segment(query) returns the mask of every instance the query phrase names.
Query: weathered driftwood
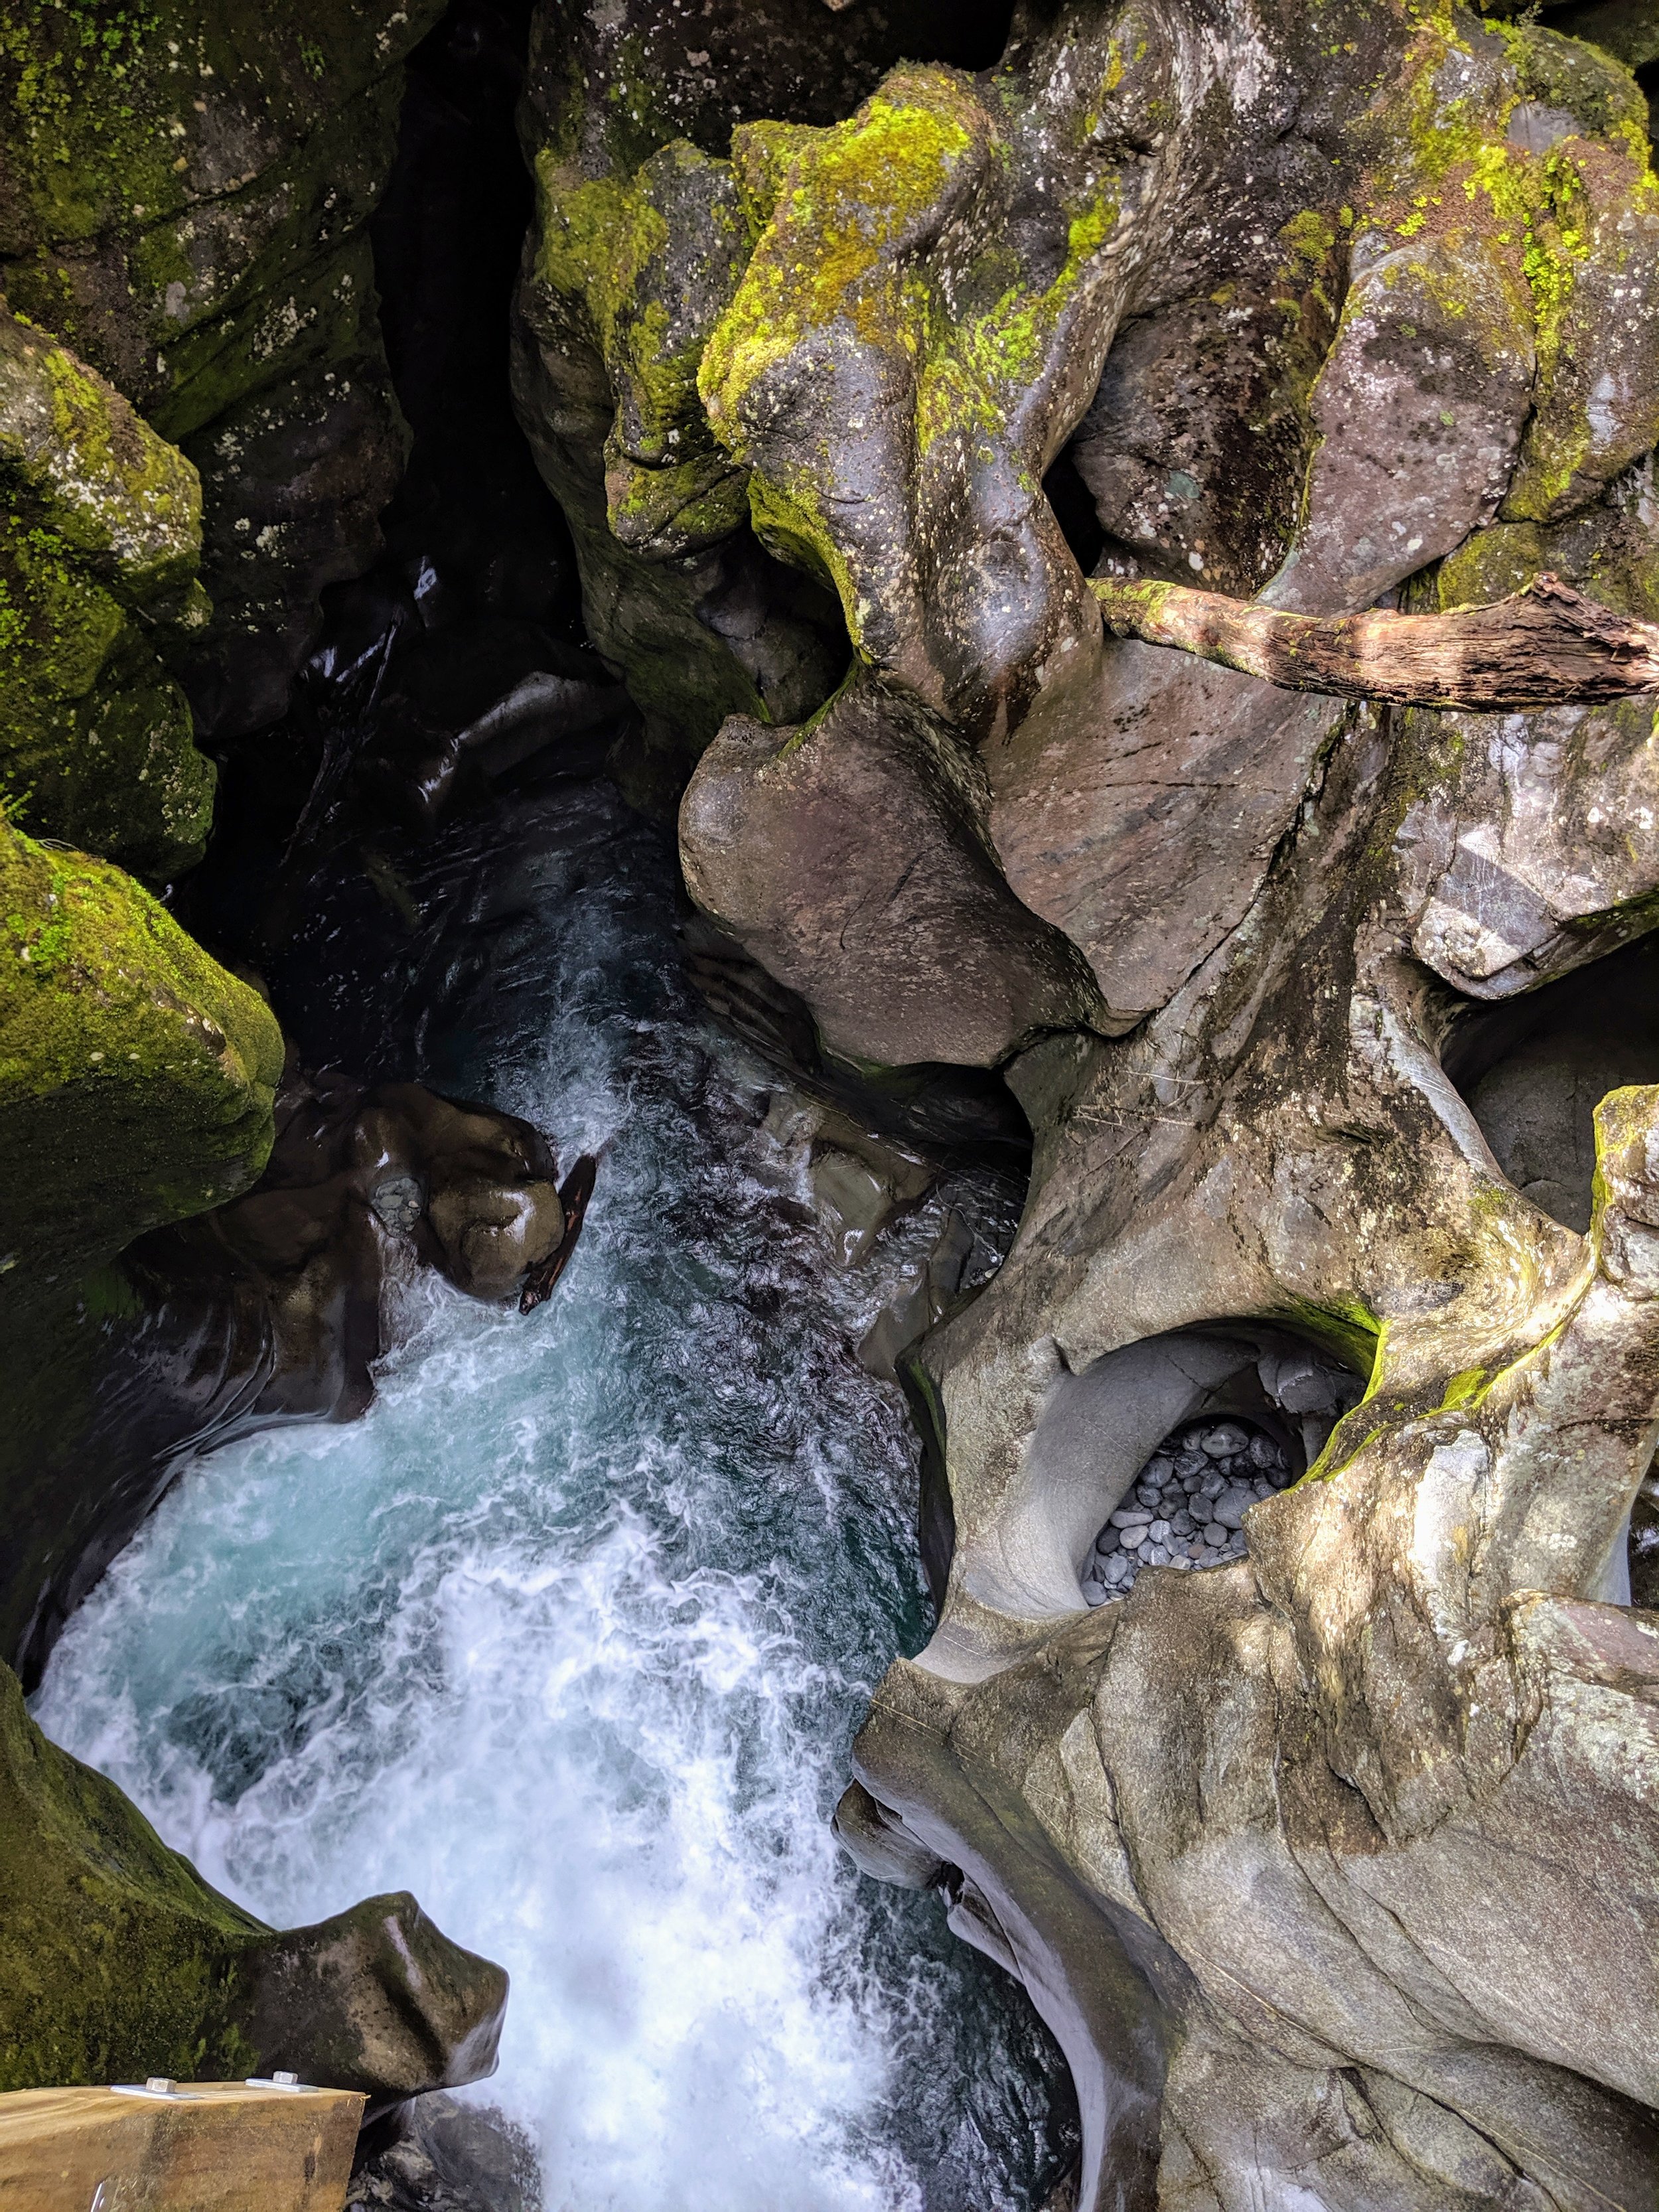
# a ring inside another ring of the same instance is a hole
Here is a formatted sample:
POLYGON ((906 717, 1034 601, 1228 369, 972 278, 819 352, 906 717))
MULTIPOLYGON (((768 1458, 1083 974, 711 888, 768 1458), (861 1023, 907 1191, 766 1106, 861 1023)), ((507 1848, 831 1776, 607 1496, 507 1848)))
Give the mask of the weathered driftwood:
POLYGON ((1505 710, 1613 699, 1659 690, 1659 625, 1629 618, 1589 599, 1552 574, 1542 574, 1520 592, 1492 605, 1429 616, 1374 611, 1334 617, 1294 614, 1170 583, 1104 578, 1091 581, 1108 627, 1115 634, 1186 651, 1291 690, 1426 706, 1505 710))

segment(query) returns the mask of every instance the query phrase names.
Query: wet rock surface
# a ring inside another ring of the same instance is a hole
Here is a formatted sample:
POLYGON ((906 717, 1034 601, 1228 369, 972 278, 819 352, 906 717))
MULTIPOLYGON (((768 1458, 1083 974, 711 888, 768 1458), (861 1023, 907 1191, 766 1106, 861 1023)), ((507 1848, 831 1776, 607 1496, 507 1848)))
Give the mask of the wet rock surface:
POLYGON ((522 2135, 492 2111, 435 2093, 411 2101, 364 2130, 346 2203, 366 2212, 538 2212, 542 2202, 538 2166, 532 2148, 522 2135))
POLYGON ((277 1419, 356 1419, 374 1398, 375 1364, 397 1342, 398 1295, 429 1267, 472 1297, 517 1303, 532 1277, 569 1248, 580 1216, 568 1223, 556 1155, 545 1135, 519 1118, 409 1084, 363 1085, 332 1070, 307 1075, 292 1057, 275 1095, 276 1144, 261 1178, 245 1196, 131 1243, 99 1295, 48 1310, 64 1389, 25 1396, 9 1445, 11 1511, 0 1554, 0 1617, 9 1650, 32 1686, 64 1620, 166 1491, 187 1452, 277 1419))

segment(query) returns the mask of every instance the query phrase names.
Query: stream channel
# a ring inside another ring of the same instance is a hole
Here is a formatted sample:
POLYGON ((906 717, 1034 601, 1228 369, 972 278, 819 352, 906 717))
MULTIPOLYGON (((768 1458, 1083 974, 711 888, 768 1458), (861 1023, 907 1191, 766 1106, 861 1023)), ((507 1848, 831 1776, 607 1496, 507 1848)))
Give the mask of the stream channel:
POLYGON ((451 1093, 494 1100, 548 1129, 564 1159, 603 1147, 599 1188, 577 1256, 552 1301, 529 1316, 466 1300, 429 1274, 406 1288, 406 1334, 362 1420, 267 1430, 196 1458, 63 1634, 34 1705, 50 1735, 112 1775, 211 1881, 273 1923, 309 1923, 379 1890, 409 1887, 450 1936, 507 1965, 514 1980, 499 2074, 462 2097, 500 2111, 532 2147, 547 2212, 651 2204, 656 2212, 993 2212, 1036 2203, 1067 2150, 1064 2069, 1019 1990, 947 1932, 939 1899, 883 1889, 854 1874, 826 1826, 866 1696, 894 1654, 925 1641, 927 1616, 914 1534, 916 1448, 898 1392, 863 1373, 851 1347, 954 1205, 975 1225, 981 1274, 1012 1231, 1015 1194, 989 1173, 959 1171, 855 1273, 832 1268, 792 1165, 764 1128, 768 1073, 712 1028, 679 963, 672 846, 598 777, 557 775, 453 827, 400 865, 398 921, 356 866, 320 890, 290 960, 307 963, 307 1060, 380 1060, 451 1093))

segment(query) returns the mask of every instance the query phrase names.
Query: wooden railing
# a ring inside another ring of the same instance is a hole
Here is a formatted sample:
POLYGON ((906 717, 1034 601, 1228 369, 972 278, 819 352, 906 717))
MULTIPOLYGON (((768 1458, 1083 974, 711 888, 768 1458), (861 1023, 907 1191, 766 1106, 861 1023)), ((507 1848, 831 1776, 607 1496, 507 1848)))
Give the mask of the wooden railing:
POLYGON ((279 2077, 262 2083, 138 2083, 120 2087, 46 2088, 0 2094, 0 2212, 342 2212, 365 2099, 356 2093, 307 2087, 279 2077))

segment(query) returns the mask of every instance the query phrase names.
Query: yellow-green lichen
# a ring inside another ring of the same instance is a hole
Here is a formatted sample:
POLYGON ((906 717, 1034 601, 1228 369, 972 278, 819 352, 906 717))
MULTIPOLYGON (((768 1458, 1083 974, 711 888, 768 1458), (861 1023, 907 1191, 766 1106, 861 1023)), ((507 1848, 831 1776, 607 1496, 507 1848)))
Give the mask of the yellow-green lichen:
POLYGON ((562 326, 599 351, 617 408, 604 455, 610 525, 619 540, 658 556, 683 552, 730 533, 744 518, 746 497, 744 480, 711 437, 698 398, 697 376, 708 332, 735 288, 750 240, 730 169, 682 140, 661 149, 629 178, 584 179, 546 153, 538 163, 540 234, 536 273, 543 324, 562 326))
MULTIPOLYGON (((710 339, 699 378, 703 401, 719 434, 733 451, 742 452, 741 412, 745 398, 770 367, 784 362, 805 336, 845 323, 855 337, 879 343, 904 343, 907 325, 896 296, 905 280, 893 257, 936 211, 957 168, 975 145, 976 121, 970 91, 949 72, 917 70, 871 97, 848 123, 797 137, 770 218, 734 300, 710 339)), ((739 130, 739 167, 752 167, 739 130)))
POLYGON ((1373 177, 1374 219, 1398 239, 1455 234, 1472 225, 1524 278, 1534 331, 1540 400, 1504 512, 1510 520, 1536 519, 1563 511, 1596 482, 1595 459, 1601 439, 1590 412, 1583 358, 1603 341, 1597 326, 1643 219, 1659 211, 1659 193, 1649 172, 1644 97, 1626 70, 1596 50, 1524 21, 1501 25, 1505 63, 1494 72, 1476 56, 1455 10, 1424 9, 1399 79, 1367 122, 1383 153, 1373 177), (1549 139, 1537 145, 1528 115, 1549 139), (1449 98, 1448 79, 1465 88, 1449 98))
MULTIPOLYGON (((751 210, 771 210, 736 295, 704 351, 698 386, 714 432, 735 458, 754 465, 750 423, 766 419, 768 380, 861 349, 884 387, 879 412, 890 416, 896 392, 908 386, 917 466, 996 465, 1030 394, 1042 381, 1064 318, 1085 286, 1119 216, 1109 172, 1054 209, 1064 251, 1036 277, 1006 239, 937 266, 928 250, 987 196, 1006 191, 1014 143, 972 84, 949 70, 906 67, 894 71, 848 121, 822 131, 747 125, 734 135, 734 164, 751 210)), ((750 505, 761 532, 781 555, 835 582, 854 647, 861 650, 869 612, 825 497, 834 470, 834 435, 828 422, 818 445, 751 485, 750 505)), ((857 412, 842 427, 855 440, 872 426, 857 412)))
POLYGON ((1292 1300, 1278 1316, 1338 1357, 1356 1373, 1367 1377, 1368 1395, 1380 1370, 1382 1348, 1386 1326, 1362 1300, 1354 1297, 1317 1304, 1300 1299, 1292 1300))

